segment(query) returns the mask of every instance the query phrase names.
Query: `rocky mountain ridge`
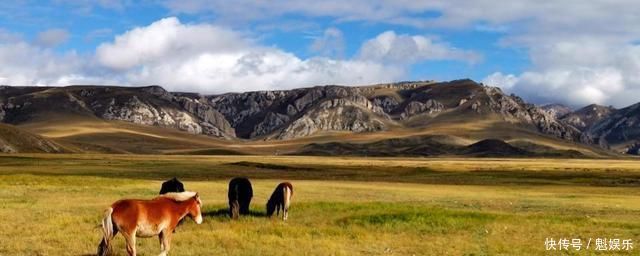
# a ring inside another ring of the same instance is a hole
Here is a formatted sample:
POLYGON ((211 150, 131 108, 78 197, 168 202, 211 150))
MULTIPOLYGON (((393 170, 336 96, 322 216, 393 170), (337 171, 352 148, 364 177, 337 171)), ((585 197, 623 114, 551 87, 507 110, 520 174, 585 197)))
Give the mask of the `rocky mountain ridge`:
MULTIPOLYGON (((499 89, 465 79, 446 82, 420 81, 354 87, 330 85, 289 90, 261 91, 215 95, 204 95, 193 93, 169 92, 159 86, 133 87, 100 86, 38 87, 0 87, 0 122, 12 124, 19 124, 50 115, 74 115, 129 122, 144 125, 164 127, 231 140, 281 140, 301 138, 328 132, 375 132, 392 130, 397 128, 418 129, 434 122, 469 122, 473 124, 473 120, 496 119, 533 132, 569 141, 590 143, 608 147, 608 140, 635 140, 637 135, 612 137, 606 129, 634 128, 635 122, 624 126, 617 125, 620 121, 601 122, 618 112, 611 108, 596 106, 561 115, 562 106, 540 107, 526 102, 516 95, 507 95, 499 89)), ((627 121, 632 120, 623 113, 616 116, 627 121)), ((633 115, 634 111, 629 110, 629 115, 633 115)))

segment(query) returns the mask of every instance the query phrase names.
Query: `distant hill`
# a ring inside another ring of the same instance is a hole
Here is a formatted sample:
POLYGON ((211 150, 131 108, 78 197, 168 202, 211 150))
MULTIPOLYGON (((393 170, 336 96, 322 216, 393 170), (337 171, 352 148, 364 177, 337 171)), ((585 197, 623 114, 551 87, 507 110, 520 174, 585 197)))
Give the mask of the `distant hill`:
POLYGON ((419 136, 443 136, 449 138, 443 145, 456 147, 490 139, 525 145, 529 148, 560 150, 575 150, 590 156, 609 154, 585 142, 593 141, 583 132, 588 129, 558 117, 560 107, 540 107, 528 103, 516 96, 503 93, 499 88, 485 86, 469 79, 446 82, 421 81, 351 87, 331 85, 288 90, 202 95, 194 93, 169 92, 158 86, 134 87, 101 86, 35 87, 0 87, 0 121, 11 124, 49 139, 75 152, 202 154, 212 154, 228 152, 243 154, 274 154, 302 152, 306 145, 329 143, 368 143, 419 136))
POLYGON ((458 156, 481 157, 586 157, 581 153, 574 150, 557 150, 548 148, 532 150, 517 147, 498 139, 486 139, 467 145, 463 145, 451 144, 446 141, 451 139, 444 136, 416 136, 402 139, 388 139, 370 143, 349 143, 341 142, 319 143, 309 144, 294 154, 307 155, 340 156, 341 155, 364 156, 458 156))
POLYGON ((596 143, 605 148, 610 148, 621 153, 637 154, 640 147, 640 103, 628 107, 613 111, 603 118, 589 127, 585 133, 588 142, 596 143))
POLYGON ((606 118, 617 109, 610 106, 605 106, 594 104, 592 104, 587 106, 570 113, 560 116, 560 120, 577 128, 584 131, 590 128, 595 124, 600 121, 606 118))

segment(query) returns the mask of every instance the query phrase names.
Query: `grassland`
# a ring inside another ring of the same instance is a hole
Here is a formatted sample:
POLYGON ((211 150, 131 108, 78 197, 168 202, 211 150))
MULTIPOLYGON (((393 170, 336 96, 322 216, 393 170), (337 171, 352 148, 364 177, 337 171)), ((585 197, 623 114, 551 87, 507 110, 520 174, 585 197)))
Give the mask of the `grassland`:
MULTIPOLYGON (((558 150, 575 150, 582 153, 585 157, 621 157, 612 152, 542 134, 523 126, 515 125, 496 116, 477 117, 473 118, 454 115, 439 116, 438 118, 417 117, 413 120, 408 120, 406 126, 390 126, 389 130, 369 133, 356 133, 344 131, 329 131, 319 132, 313 135, 289 140, 262 140, 265 138, 243 139, 222 139, 204 135, 190 134, 176 129, 141 125, 120 121, 109 121, 87 116, 55 113, 49 113, 35 117, 27 122, 19 124, 16 128, 41 136, 59 145, 65 152, 78 153, 88 153, 163 154, 188 154, 226 155, 245 154, 254 155, 299 154, 300 150, 311 143, 345 142, 352 143, 371 143, 392 138, 408 138, 416 136, 438 136, 443 137, 442 143, 458 146, 466 146, 484 139, 500 139, 510 143, 521 145, 533 145, 558 150)), ((10 134, 3 134, 0 128, 0 137, 11 137, 10 134)), ((17 152, 42 152, 22 150, 17 152)), ((30 144, 26 141, 20 144, 30 144)))
MULTIPOLYGON (((181 178, 188 189, 200 192, 204 201, 205 221, 201 226, 187 220, 174 235, 172 255, 534 255, 545 255, 545 237, 559 237, 588 239, 601 237, 640 240, 640 162, 631 160, 491 159, 352 158, 241 156, 174 156, 70 154, 58 155, 0 155, 0 255, 92 255, 100 238, 99 221, 105 207, 119 198, 151 198, 157 194, 162 180, 175 176, 181 178), (225 216, 227 179, 240 175, 252 178, 255 194, 251 215, 232 222, 225 216), (265 202, 275 185, 282 180, 291 180, 294 185, 294 195, 290 218, 286 223, 263 216, 265 202)), ((157 239, 138 239, 139 255, 156 255, 159 251, 157 239)), ((115 246, 118 255, 124 255, 123 238, 118 236, 115 246)), ((585 250, 566 254, 589 255, 597 252, 585 250)), ((637 248, 629 254, 639 254, 637 248)))

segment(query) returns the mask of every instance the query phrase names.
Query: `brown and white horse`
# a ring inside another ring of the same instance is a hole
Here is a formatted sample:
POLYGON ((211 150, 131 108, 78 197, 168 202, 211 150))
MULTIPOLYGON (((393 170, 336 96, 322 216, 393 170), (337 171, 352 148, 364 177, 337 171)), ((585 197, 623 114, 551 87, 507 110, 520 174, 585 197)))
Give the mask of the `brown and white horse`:
POLYGON ((105 215, 102 221, 103 232, 104 236, 98 250, 98 256, 104 256, 109 254, 111 241, 119 231, 125 237, 127 253, 131 256, 136 256, 136 237, 146 237, 159 236, 162 256, 167 255, 170 249, 170 244, 173 232, 178 222, 186 216, 191 217, 197 224, 201 224, 203 220, 201 209, 202 203, 197 193, 188 191, 187 192, 169 193, 162 195, 151 200, 140 200, 130 199, 120 200, 112 204, 110 208, 105 211, 105 215))
POLYGON ((282 209, 283 213, 282 219, 286 221, 288 217, 288 213, 292 195, 293 195, 293 188, 291 183, 287 182, 283 182, 278 185, 272 194, 266 205, 267 210, 267 214, 270 218, 276 210, 276 216, 279 215, 280 209, 282 209))

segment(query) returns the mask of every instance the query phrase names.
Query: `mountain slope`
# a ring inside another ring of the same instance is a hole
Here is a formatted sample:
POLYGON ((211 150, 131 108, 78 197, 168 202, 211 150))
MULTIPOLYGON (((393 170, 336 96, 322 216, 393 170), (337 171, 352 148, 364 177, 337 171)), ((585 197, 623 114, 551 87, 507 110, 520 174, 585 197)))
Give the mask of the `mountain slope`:
POLYGON ((387 130, 392 130, 397 127, 421 127, 438 120, 437 117, 449 115, 464 116, 472 119, 489 115, 498 116, 505 121, 528 127, 532 130, 569 140, 577 140, 581 133, 569 125, 565 125, 541 109, 515 96, 506 95, 496 88, 483 86, 470 80, 457 80, 449 82, 437 83, 431 81, 423 82, 409 82, 359 87, 323 86, 285 91, 269 91, 228 94, 207 97, 211 105, 225 116, 235 130, 238 137, 250 139, 261 137, 272 139, 289 139, 308 136, 325 131, 369 132, 387 130))
POLYGON ((614 111, 610 115, 591 126, 585 134, 586 140, 593 143, 596 143, 605 148, 610 148, 622 153, 633 153, 637 154, 640 141, 640 103, 625 108, 614 111))
POLYGON ((63 147, 49 140, 42 137, 22 130, 11 125, 4 124, 0 124, 0 153, 59 153, 67 151, 63 147))
POLYGON ((335 156, 346 155, 369 156, 449 156, 453 155, 475 157, 582 157, 586 155, 574 150, 558 150, 547 148, 543 149, 529 150, 512 145, 510 143, 497 139, 486 139, 467 145, 453 144, 449 143, 452 138, 445 136, 412 136, 414 137, 403 138, 387 139, 369 143, 332 142, 328 143, 315 143, 307 145, 294 154, 307 155, 316 155, 335 156))
POLYGON ((203 134, 216 137, 229 138, 234 137, 234 132, 224 117, 208 105, 200 103, 200 99, 175 96, 158 86, 141 87, 137 88, 105 86, 36 87, 5 87, 0 87, 0 121, 13 124, 22 124, 37 120, 46 120, 49 115, 61 115, 78 116, 90 118, 95 117, 100 119, 125 121, 138 124, 174 128, 194 134, 203 134))
POLYGON ((539 107, 544 110, 548 113, 552 115, 557 118, 560 118, 574 111, 569 107, 562 104, 546 104, 539 107))
POLYGON ((589 156, 601 155, 602 151, 579 143, 584 134, 571 124, 559 120, 554 113, 529 103, 514 95, 507 95, 497 88, 485 86, 468 79, 445 82, 422 81, 352 87, 331 85, 289 90, 203 95, 192 93, 167 92, 159 86, 136 87, 93 86, 45 87, 0 87, 0 121, 16 125, 26 130, 39 134, 80 152, 147 153, 231 152, 253 154, 274 154, 299 152, 305 145, 331 142, 360 143, 372 143, 392 138, 400 139, 415 136, 444 136, 450 139, 444 144, 448 146, 468 145, 487 139, 495 139, 522 144, 534 149, 549 148, 556 150, 577 150, 589 156))
POLYGON ((615 108, 594 104, 592 104, 575 111, 560 117, 561 121, 571 125, 583 131, 588 129, 601 120, 607 118, 611 113, 615 111, 615 108))

